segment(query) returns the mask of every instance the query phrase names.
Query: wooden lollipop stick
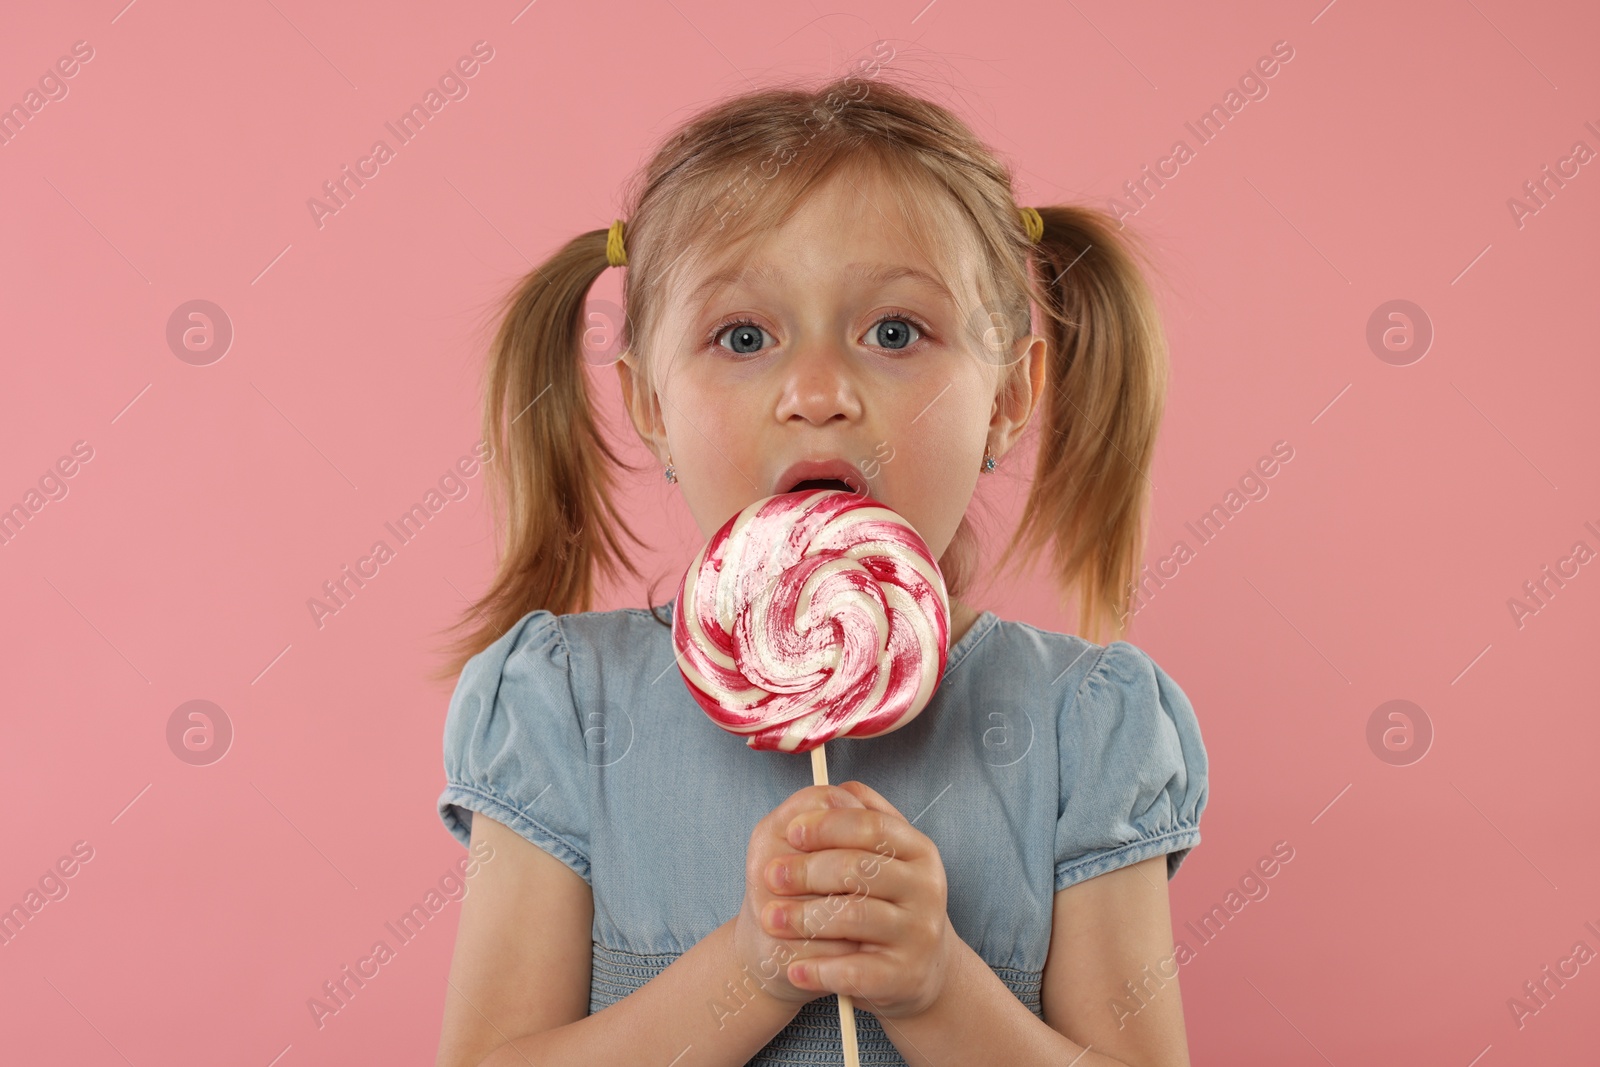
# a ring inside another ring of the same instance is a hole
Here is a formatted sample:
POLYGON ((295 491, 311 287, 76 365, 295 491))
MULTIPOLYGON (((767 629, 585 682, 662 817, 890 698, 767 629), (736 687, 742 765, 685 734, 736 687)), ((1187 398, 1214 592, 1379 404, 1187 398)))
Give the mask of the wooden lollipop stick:
MULTIPOLYGON (((859 1057, 852 995, 837 994, 840 1019, 843 1050, 847 1067, 859 1067, 859 1057)), ((811 750, 814 785, 829 785, 825 749, 825 745, 819 745, 811 750)))

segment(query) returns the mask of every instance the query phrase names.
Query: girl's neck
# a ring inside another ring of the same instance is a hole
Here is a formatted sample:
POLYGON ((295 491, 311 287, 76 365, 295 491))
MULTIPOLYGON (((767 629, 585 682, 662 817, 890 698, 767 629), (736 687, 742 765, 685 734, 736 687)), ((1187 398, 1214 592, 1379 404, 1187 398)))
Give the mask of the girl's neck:
POLYGON ((952 599, 950 602, 951 624, 949 643, 952 647, 964 636, 981 613, 977 610, 959 601, 952 599))

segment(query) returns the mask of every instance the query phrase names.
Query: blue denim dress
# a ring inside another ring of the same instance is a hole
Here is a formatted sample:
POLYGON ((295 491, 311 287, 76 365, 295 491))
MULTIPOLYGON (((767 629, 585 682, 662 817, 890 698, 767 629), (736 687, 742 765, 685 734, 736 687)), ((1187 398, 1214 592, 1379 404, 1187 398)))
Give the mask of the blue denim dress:
MULTIPOLYGON (((496 819, 568 866, 589 884, 593 896, 591 1014, 620 1001, 729 919, 742 907, 747 844, 757 821, 813 779, 809 756, 753 750, 717 725, 691 700, 670 641, 671 602, 657 607, 567 614, 533 611, 466 664, 450 703, 442 740, 447 784, 436 805, 447 830, 467 846, 474 810, 496 819)), ((1200 838, 1198 823, 1207 798, 1207 760, 1194 711, 1184 693, 1143 651, 1124 641, 1101 646, 984 612, 950 650, 944 676, 929 704, 905 727, 877 738, 828 744, 829 782, 860 780, 878 791, 937 846, 945 867, 952 927, 1036 1016, 1056 891, 1125 865, 1165 853, 1169 879, 1200 838)), ((826 993, 811 1002, 748 1063, 761 1065, 842 1063, 837 999, 826 993)), ((857 1028, 861 1064, 905 1064, 878 1021, 858 999, 857 1028)), ((706 1025, 717 1026, 741 1005, 731 986, 726 1005, 707 1004, 706 1025)))

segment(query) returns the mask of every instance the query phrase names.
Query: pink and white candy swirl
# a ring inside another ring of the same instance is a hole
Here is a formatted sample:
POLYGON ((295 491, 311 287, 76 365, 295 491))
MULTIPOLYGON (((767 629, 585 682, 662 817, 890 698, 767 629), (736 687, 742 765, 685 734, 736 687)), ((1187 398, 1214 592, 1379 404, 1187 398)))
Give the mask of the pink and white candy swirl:
POLYGON ((721 728, 746 736, 751 749, 804 753, 838 737, 869 738, 903 727, 923 709, 940 683, 948 651, 950 616, 944 577, 924 541, 901 515, 874 499, 839 490, 813 489, 764 497, 729 519, 709 540, 684 575, 673 613, 673 639, 680 668, 692 697, 721 728))

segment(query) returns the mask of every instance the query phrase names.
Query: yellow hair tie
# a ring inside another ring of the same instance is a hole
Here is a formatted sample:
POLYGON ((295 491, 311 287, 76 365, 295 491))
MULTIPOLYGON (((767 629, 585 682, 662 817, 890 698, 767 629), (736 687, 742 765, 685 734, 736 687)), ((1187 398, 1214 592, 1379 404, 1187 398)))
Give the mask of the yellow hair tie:
POLYGON ((1044 229, 1044 222, 1038 211, 1030 207, 1023 207, 1019 209, 1024 227, 1031 242, 1036 243, 1041 239, 1044 229))
POLYGON ((607 238, 607 261, 610 266, 627 266, 627 257, 623 239, 623 232, 624 222, 619 218, 612 223, 607 238))

